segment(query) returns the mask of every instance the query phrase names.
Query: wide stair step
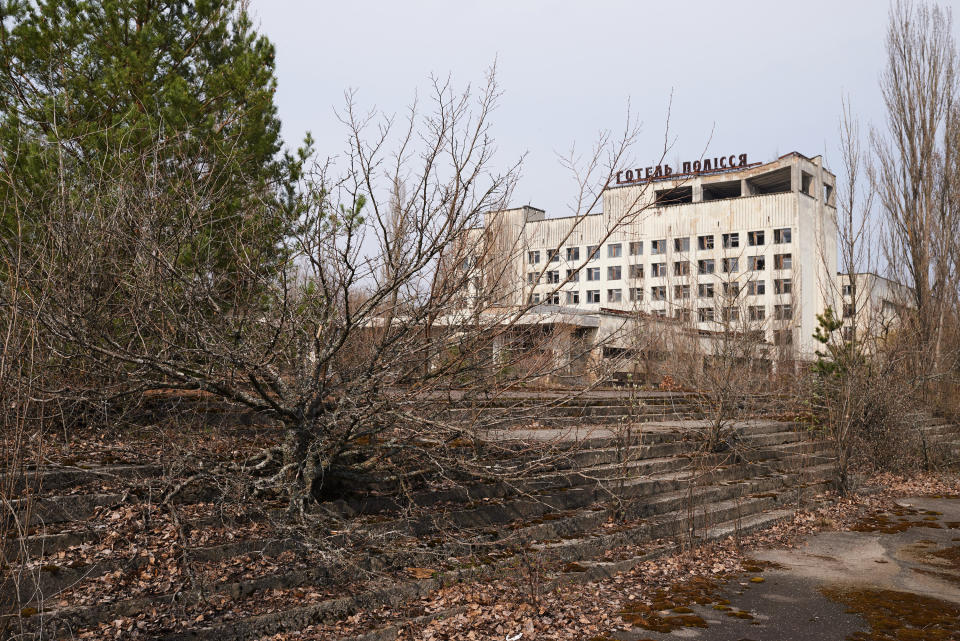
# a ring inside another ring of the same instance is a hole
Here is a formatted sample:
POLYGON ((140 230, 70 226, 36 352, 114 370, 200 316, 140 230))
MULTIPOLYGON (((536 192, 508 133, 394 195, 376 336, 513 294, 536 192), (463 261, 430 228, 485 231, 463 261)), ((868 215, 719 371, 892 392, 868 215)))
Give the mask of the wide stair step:
MULTIPOLYGON (((338 502, 316 508, 342 513, 356 536, 377 542, 377 554, 366 554, 356 569, 394 578, 393 585, 384 586, 381 579, 347 593, 334 588, 341 566, 316 556, 303 541, 266 536, 186 548, 183 553, 201 573, 208 564, 225 564, 239 571, 202 587, 205 595, 228 595, 232 604, 246 605, 253 614, 236 619, 215 613, 186 630, 162 632, 169 639, 255 639, 321 622, 341 620, 360 609, 404 602, 426 594, 445 581, 474 579, 514 567, 523 548, 535 550, 549 560, 582 562, 599 573, 628 567, 630 560, 614 565, 595 562, 609 548, 642 545, 664 538, 664 551, 676 537, 706 540, 766 525, 791 514, 799 503, 833 486, 834 472, 827 444, 790 422, 752 421, 736 425, 728 452, 701 453, 704 422, 678 418, 625 433, 599 432, 550 449, 556 457, 533 475, 510 483, 485 483, 447 490, 414 492, 407 500, 386 496, 338 502), (305 589, 317 597, 291 597, 278 612, 260 613, 263 594, 305 589), (404 577, 404 567, 437 567, 437 577, 419 580, 404 577), (248 558, 270 569, 250 578, 241 575, 248 558)), ((54 635, 96 630, 98 624, 152 609, 165 610, 173 600, 188 602, 197 595, 134 590, 121 601, 87 606, 54 606, 62 595, 69 603, 71 590, 84 589, 114 572, 134 572, 149 559, 114 559, 109 556, 85 567, 59 567, 32 586, 44 599, 19 603, 39 608, 44 616, 27 618, 54 635)), ((133 501, 127 494, 94 492, 95 481, 83 486, 88 493, 43 497, 36 508, 38 530, 15 544, 35 557, 36 568, 55 559, 58 552, 79 546, 101 546, 95 516, 102 510, 133 501)), ((51 489, 86 482, 100 471, 85 476, 72 470, 49 470, 51 489)), ((185 504, 207 500, 201 493, 185 497, 185 504)), ((146 478, 158 470, 140 469, 137 473, 146 478)))

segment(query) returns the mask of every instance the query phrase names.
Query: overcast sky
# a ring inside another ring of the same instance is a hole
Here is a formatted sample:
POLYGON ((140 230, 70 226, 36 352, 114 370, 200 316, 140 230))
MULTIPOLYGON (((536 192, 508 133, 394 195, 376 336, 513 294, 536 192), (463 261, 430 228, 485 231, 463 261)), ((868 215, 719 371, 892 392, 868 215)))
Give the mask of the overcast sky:
POLYGON ((672 133, 678 138, 669 160, 696 159, 714 130, 707 156, 748 153, 752 163, 795 150, 809 156, 824 154, 828 167, 838 171, 837 135, 841 93, 849 93, 854 109, 866 123, 883 124, 877 79, 882 67, 887 5, 883 0, 808 0, 804 2, 719 0, 570 2, 539 0, 336 2, 253 0, 252 9, 262 31, 276 44, 279 87, 277 99, 286 141, 292 146, 311 130, 323 156, 344 150, 345 132, 333 113, 347 88, 356 88, 361 105, 399 113, 431 74, 451 75, 455 83, 481 82, 484 70, 496 59, 504 96, 494 118, 499 160, 504 165, 524 152, 528 154, 513 205, 530 204, 546 209, 548 216, 565 215, 573 192, 572 180, 557 161, 557 153, 594 142, 600 129, 622 129, 628 99, 645 125, 637 156, 655 163, 661 151, 668 98, 673 90, 672 133))

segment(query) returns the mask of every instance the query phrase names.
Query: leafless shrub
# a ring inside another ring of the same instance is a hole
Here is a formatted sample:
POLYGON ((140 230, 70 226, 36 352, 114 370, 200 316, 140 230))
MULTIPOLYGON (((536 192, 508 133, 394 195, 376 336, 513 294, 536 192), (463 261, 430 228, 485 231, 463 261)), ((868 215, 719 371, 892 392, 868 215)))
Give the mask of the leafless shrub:
POLYGON ((957 164, 953 134, 957 110, 957 54, 951 30, 951 13, 933 5, 904 1, 892 5, 887 35, 887 66, 880 80, 887 114, 887 131, 871 130, 869 150, 862 147, 858 123, 847 99, 843 100, 839 134, 844 181, 838 185, 838 250, 843 277, 820 283, 825 299, 836 303, 821 316, 816 338, 822 345, 819 360, 803 381, 821 428, 834 445, 842 489, 850 489, 850 467, 857 464, 892 469, 925 463, 925 439, 914 414, 923 396, 930 400, 940 399, 956 365, 957 347, 952 330, 956 307, 957 208, 952 193, 956 190, 957 164), (881 236, 884 259, 893 282, 876 275, 879 257, 871 250, 881 236), (874 198, 879 205, 885 222, 882 233, 871 224, 874 198))
MULTIPOLYGON (((255 493, 288 497, 291 511, 303 517, 314 498, 333 498, 368 487, 414 489, 430 479, 453 483, 486 478, 508 481, 550 467, 564 452, 550 443, 505 442, 495 431, 509 421, 535 418, 539 404, 523 388, 548 384, 595 346, 576 343, 558 350, 555 327, 564 323, 558 311, 530 302, 514 267, 523 240, 501 219, 520 165, 495 171, 489 126, 499 94, 492 72, 479 92, 455 92, 448 81, 435 80, 428 112, 414 104, 404 120, 361 113, 351 93, 341 117, 349 137, 345 155, 304 172, 299 191, 281 203, 258 184, 243 185, 242 207, 222 229, 210 222, 211 205, 234 196, 238 182, 221 180, 217 167, 230 167, 230 155, 206 173, 167 136, 132 159, 126 153, 106 176, 95 165, 49 167, 61 177, 56 192, 37 199, 7 175, 9 203, 39 209, 29 243, 13 238, 4 246, 4 261, 24 276, 2 303, 36 318, 45 355, 58 355, 71 376, 69 395, 93 406, 160 394, 199 393, 241 405, 282 427, 283 442, 251 458, 197 471, 187 482, 203 482, 215 474, 249 474, 255 493), (298 217, 294 231, 276 241, 292 210, 298 217), (469 421, 451 414, 457 407, 476 409, 469 421)), ((638 130, 629 122, 621 137, 603 136, 585 160, 572 154, 567 165, 578 173, 581 191, 570 231, 598 207, 603 188, 625 160, 638 130)), ((608 235, 644 213, 635 202, 609 224, 608 235)), ((594 380, 603 380, 605 364, 586 359, 594 380)), ((563 401, 563 394, 539 405, 563 401)))
MULTIPOLYGON (((42 603, 44 594, 37 594, 36 570, 30 567, 26 536, 35 517, 34 498, 41 489, 39 467, 43 462, 46 433, 56 422, 56 407, 47 402, 43 393, 52 363, 46 362, 40 345, 37 318, 24 311, 18 299, 25 294, 21 272, 13 261, 5 260, 0 265, 0 286, 5 291, 0 298, 0 419, 0 594, 0 614, 21 614, 22 605, 31 602, 42 603)), ((15 235, 0 239, 6 246, 16 246, 20 239, 15 235)), ((37 282, 32 293, 44 295, 47 288, 45 282, 37 282)), ((17 222, 15 212, 0 210, 0 216, 8 215, 17 222)), ((20 619, 13 618, 11 626, 20 619)))

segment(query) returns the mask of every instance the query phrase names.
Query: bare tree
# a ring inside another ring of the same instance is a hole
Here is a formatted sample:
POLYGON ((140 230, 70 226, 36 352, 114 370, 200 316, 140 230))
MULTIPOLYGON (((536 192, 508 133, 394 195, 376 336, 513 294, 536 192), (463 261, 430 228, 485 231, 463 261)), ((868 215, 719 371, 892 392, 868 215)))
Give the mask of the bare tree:
POLYGON ((881 87, 887 114, 887 131, 873 130, 871 138, 876 159, 871 171, 872 186, 877 193, 886 222, 885 257, 893 279, 909 284, 914 313, 910 320, 921 350, 917 363, 919 369, 931 374, 941 371, 943 363, 943 330, 945 317, 956 298, 956 284, 952 256, 960 223, 960 213, 955 200, 949 198, 957 152, 950 138, 957 109, 957 53, 953 35, 951 12, 934 5, 903 0, 895 3, 891 9, 886 41, 886 68, 881 77, 881 87))
POLYGON ((858 320, 872 293, 865 283, 861 283, 858 273, 875 271, 875 257, 871 249, 873 245, 873 229, 869 224, 875 193, 872 189, 863 189, 863 179, 868 159, 862 147, 859 123, 852 111, 849 99, 844 98, 841 105, 842 109, 839 130, 843 181, 838 187, 838 258, 844 279, 832 279, 819 285, 827 291, 827 300, 844 301, 849 297, 850 304, 836 310, 843 313, 844 320, 848 320, 850 329, 846 340, 851 343, 855 351, 859 349, 858 320))
MULTIPOLYGON (((916 377, 907 363, 920 364, 910 340, 890 340, 883 322, 885 298, 900 294, 876 274, 876 257, 872 250, 878 235, 871 224, 875 191, 863 184, 865 172, 875 181, 890 169, 881 162, 875 167, 868 152, 863 149, 858 121, 847 98, 842 98, 839 136, 842 181, 838 185, 837 235, 840 276, 834 279, 831 269, 825 270, 826 278, 817 284, 828 307, 817 316, 818 324, 814 337, 818 343, 817 360, 807 376, 800 377, 804 397, 810 400, 820 430, 832 445, 841 491, 852 488, 851 466, 857 462, 889 467, 902 461, 907 450, 904 445, 911 436, 907 418, 911 396, 922 377, 916 377)), ((822 255, 821 264, 829 266, 831 257, 822 255)), ((891 197, 892 190, 881 193, 881 201, 891 197)), ((888 251, 894 244, 891 237, 886 238, 888 251)), ((878 144, 877 134, 873 131, 873 143, 878 144)))
MULTIPOLYGON (((189 162, 175 163, 177 138, 170 137, 105 174, 94 165, 56 167, 61 179, 57 191, 34 203, 10 174, 3 174, 11 207, 42 207, 34 244, 5 244, 5 262, 25 272, 25 286, 2 303, 38 315, 45 349, 61 357, 78 375, 70 393, 84 398, 139 397, 149 390, 196 390, 246 407, 282 426, 284 441, 253 458, 220 468, 220 472, 253 472, 256 491, 286 495, 292 511, 305 517, 309 501, 378 479, 400 489, 436 477, 454 482, 494 476, 505 480, 551 464, 549 444, 541 445, 535 457, 521 445, 487 437, 511 409, 495 402, 566 368, 552 343, 559 315, 528 300, 516 269, 524 240, 498 221, 518 176, 519 161, 497 171, 489 121, 500 94, 492 71, 480 91, 455 91, 448 80, 434 79, 427 112, 415 103, 403 120, 360 111, 351 93, 340 116, 348 134, 347 153, 303 173, 300 188, 277 211, 275 198, 244 198, 246 207, 220 237, 197 235, 211 204, 232 197, 237 182, 222 181, 214 168, 206 175, 189 162), (278 248, 261 243, 292 209, 300 217, 295 232, 278 248), (491 410, 455 419, 450 404, 491 410), (230 270, 220 269, 214 258, 227 250, 235 259, 230 270), (50 281, 42 299, 32 284, 50 281), (487 464, 494 456, 504 463, 494 468, 487 464)), ((581 197, 570 229, 596 210, 604 188, 626 162, 638 128, 631 120, 621 136, 604 135, 581 165, 581 197)), ((607 238, 650 206, 639 198, 608 223, 607 238)), ((247 196, 262 193, 262 185, 249 184, 247 196)))

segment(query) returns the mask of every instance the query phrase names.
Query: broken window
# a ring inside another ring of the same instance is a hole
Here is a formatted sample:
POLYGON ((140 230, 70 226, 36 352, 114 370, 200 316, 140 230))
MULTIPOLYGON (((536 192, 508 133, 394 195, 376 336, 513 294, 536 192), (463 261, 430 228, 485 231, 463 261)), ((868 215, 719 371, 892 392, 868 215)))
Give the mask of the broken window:
POLYGON ((776 330, 773 332, 774 342, 776 346, 791 346, 793 343, 793 331, 789 329, 785 329, 783 330, 776 330))
POLYGON ((741 180, 734 181, 728 181, 703 184, 702 189, 702 201, 708 201, 741 197, 741 180))
POLYGON ((775 305, 774 311, 775 311, 774 316, 776 320, 788 320, 792 319, 793 315, 792 309, 792 305, 788 304, 784 304, 780 305, 775 305))
POLYGON ((783 167, 783 168, 753 177, 747 181, 748 185, 748 193, 758 194, 757 195, 789 192, 792 188, 790 167, 783 167))
POLYGON ((685 186, 668 189, 655 191, 655 205, 667 206, 678 204, 691 203, 693 200, 692 186, 685 186))
POLYGON ((779 295, 792 294, 792 279, 775 279, 775 294, 779 295))
POLYGON ((774 255, 774 269, 781 270, 788 270, 792 268, 792 255, 788 253, 786 254, 778 254, 774 255))

